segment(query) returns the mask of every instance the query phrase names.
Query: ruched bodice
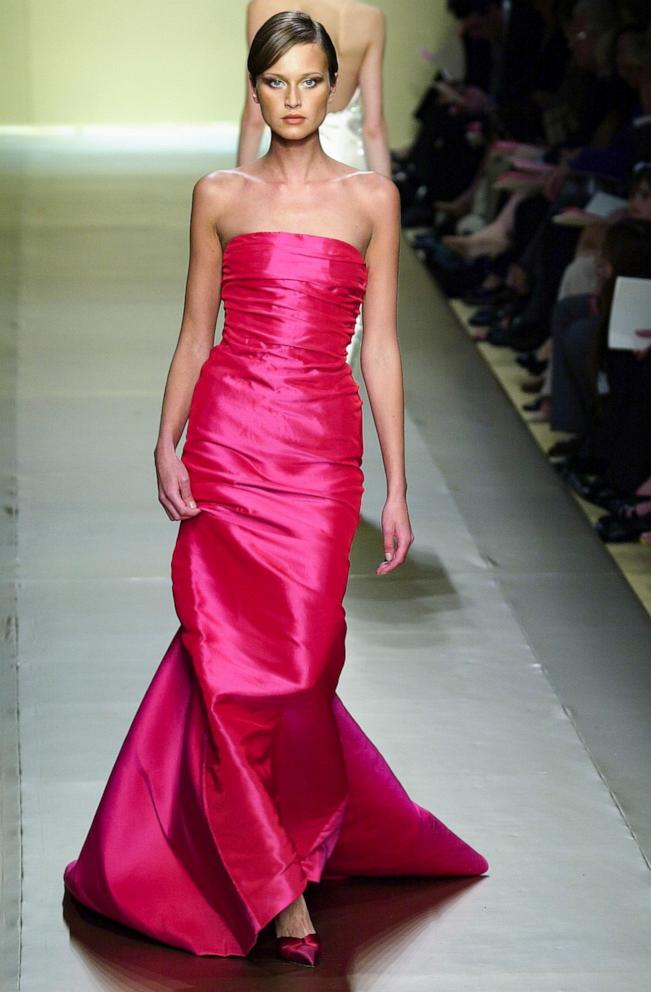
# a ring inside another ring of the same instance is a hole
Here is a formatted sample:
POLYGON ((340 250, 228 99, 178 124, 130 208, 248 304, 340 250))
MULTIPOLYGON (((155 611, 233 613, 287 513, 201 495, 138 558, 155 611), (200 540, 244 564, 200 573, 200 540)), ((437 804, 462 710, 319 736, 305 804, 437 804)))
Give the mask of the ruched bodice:
POLYGON ((350 243, 334 238, 278 231, 247 233, 233 237, 224 249, 222 283, 225 318, 223 334, 202 369, 193 398, 183 459, 190 474, 195 498, 231 502, 246 487, 263 485, 309 493, 322 492, 329 481, 331 496, 346 499, 354 511, 362 492, 362 431, 360 390, 345 357, 367 285, 368 272, 362 254, 350 243))
POLYGON ((223 261, 222 294, 225 310, 223 341, 227 349, 272 355, 290 364, 318 369, 343 368, 346 348, 352 336, 367 284, 367 268, 359 251, 351 243, 333 238, 285 232, 253 232, 234 237, 226 246, 223 261))

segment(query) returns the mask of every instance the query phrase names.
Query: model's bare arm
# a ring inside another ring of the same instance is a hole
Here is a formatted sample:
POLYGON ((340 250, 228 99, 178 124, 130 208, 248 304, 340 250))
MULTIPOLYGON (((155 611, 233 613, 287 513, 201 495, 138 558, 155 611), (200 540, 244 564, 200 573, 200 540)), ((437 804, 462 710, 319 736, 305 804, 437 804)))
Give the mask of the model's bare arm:
MULTIPOLYGON (((251 100, 248 71, 245 75, 245 101, 240 121, 240 128, 237 153, 237 166, 248 164, 256 159, 264 126, 264 122, 258 105, 251 100)), ((247 47, 250 47, 253 37, 266 18, 259 2, 253 0, 247 5, 246 18, 246 31, 247 47)))
POLYGON ((373 233, 366 257, 369 270, 368 284, 363 310, 363 331, 360 360, 362 373, 367 390, 380 445, 387 483, 387 496, 382 515, 382 528, 386 561, 375 570, 380 575, 393 570, 403 563, 413 539, 406 499, 407 488, 404 447, 404 396, 401 359, 397 331, 397 295, 400 225, 400 203, 397 189, 390 180, 377 176, 373 180, 373 204, 374 222, 373 233))
POLYGON ((199 512, 192 498, 187 471, 175 452, 188 418, 192 396, 201 368, 214 344, 215 330, 221 295, 221 272, 222 250, 215 226, 215 218, 218 211, 219 192, 214 177, 206 176, 196 184, 193 193, 190 233, 190 254, 184 306, 180 332, 166 382, 155 458, 160 502, 171 520, 185 519, 199 512))
POLYGON ((382 75, 385 44, 385 18, 383 12, 379 10, 370 11, 373 19, 371 39, 366 50, 360 70, 359 79, 363 105, 363 140, 369 168, 374 171, 386 176, 391 176, 391 167, 388 143, 388 132, 383 111, 383 90, 382 75))

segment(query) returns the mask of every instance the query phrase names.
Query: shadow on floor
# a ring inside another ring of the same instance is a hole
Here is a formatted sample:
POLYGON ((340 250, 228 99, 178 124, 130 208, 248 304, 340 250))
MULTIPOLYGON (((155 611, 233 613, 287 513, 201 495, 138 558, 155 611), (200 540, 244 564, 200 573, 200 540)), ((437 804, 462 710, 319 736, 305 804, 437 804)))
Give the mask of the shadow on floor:
POLYGON ((273 957, 273 933, 271 927, 262 932, 257 945, 247 958, 199 957, 156 942, 83 907, 66 892, 63 901, 63 917, 69 931, 72 951, 80 957, 100 989, 142 992, 146 990, 173 990, 177 992, 211 992, 218 986, 221 992, 251 992, 259 981, 264 988, 286 992, 306 985, 334 992, 351 992, 349 978, 356 973, 381 969, 383 959, 393 956, 397 944, 409 939, 409 935, 422 929, 480 879, 348 879, 341 881, 327 881, 310 888, 308 899, 324 943, 323 961, 315 971, 285 964, 273 957))
POLYGON ((432 633, 431 626, 440 610, 448 611, 461 609, 461 599, 447 571, 435 553, 410 550, 406 562, 394 571, 383 576, 376 576, 375 571, 383 555, 382 531, 375 525, 362 517, 359 524, 351 552, 351 566, 348 587, 349 592, 345 602, 347 614, 356 621, 368 622, 364 635, 369 645, 377 637, 383 644, 388 630, 408 627, 411 647, 431 644, 432 633))

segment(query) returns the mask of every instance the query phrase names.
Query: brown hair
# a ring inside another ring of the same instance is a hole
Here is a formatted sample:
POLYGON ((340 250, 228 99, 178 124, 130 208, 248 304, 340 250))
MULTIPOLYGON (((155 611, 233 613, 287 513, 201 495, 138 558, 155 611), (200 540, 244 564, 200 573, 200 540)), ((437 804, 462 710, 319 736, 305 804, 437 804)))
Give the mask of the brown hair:
POLYGON ((338 71, 338 61, 336 51, 330 35, 322 24, 303 12, 290 10, 280 12, 269 18, 259 29, 252 40, 247 61, 247 69, 251 80, 254 85, 258 77, 294 46, 298 44, 316 44, 322 49, 327 58, 328 70, 331 86, 335 81, 338 71))
POLYGON ((606 331, 610 315, 616 280, 618 276, 651 279, 651 221, 629 218, 624 218, 607 229, 602 254, 612 267, 612 274, 606 281, 601 294, 600 308, 606 331))
POLYGON ((629 218, 625 218, 608 227, 602 251, 603 256, 611 266, 612 271, 602 287, 599 302, 600 321, 598 332, 593 342, 591 362, 595 376, 601 364, 602 358, 608 346, 608 331, 616 281, 619 276, 646 279, 651 279, 651 221, 629 218))
POLYGON ((631 178, 629 184, 628 195, 630 199, 642 186, 646 185, 651 188, 651 162, 639 161, 633 168, 631 178))

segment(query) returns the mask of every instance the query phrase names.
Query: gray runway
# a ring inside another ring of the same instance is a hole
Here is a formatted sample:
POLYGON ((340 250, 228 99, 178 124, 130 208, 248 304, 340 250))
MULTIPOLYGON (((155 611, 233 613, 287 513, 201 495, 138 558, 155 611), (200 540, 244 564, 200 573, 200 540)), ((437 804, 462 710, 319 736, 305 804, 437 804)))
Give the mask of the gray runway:
POLYGON ((193 179, 230 161, 231 151, 216 132, 195 145, 189 130, 147 145, 132 134, 127 151, 86 134, 2 138, 2 396, 3 509, 0 551, 3 557, 2 724, 2 990, 28 992, 120 990, 372 990, 376 992, 636 992, 648 982, 651 836, 651 784, 649 619, 528 436, 440 295, 405 244, 401 265, 400 328, 406 382, 409 503, 416 540, 405 569, 383 580, 373 574, 382 552, 378 523, 384 488, 379 452, 366 399, 365 496, 347 597, 348 655, 340 695, 412 794, 488 858, 491 872, 482 880, 376 880, 323 884, 310 899, 324 942, 324 962, 314 973, 284 966, 262 948, 250 959, 201 959, 147 941, 63 901, 62 870, 78 852, 103 786, 137 705, 177 625, 169 587, 169 559, 176 531, 156 504, 152 455, 164 379, 178 331, 187 258, 187 224, 193 179))

